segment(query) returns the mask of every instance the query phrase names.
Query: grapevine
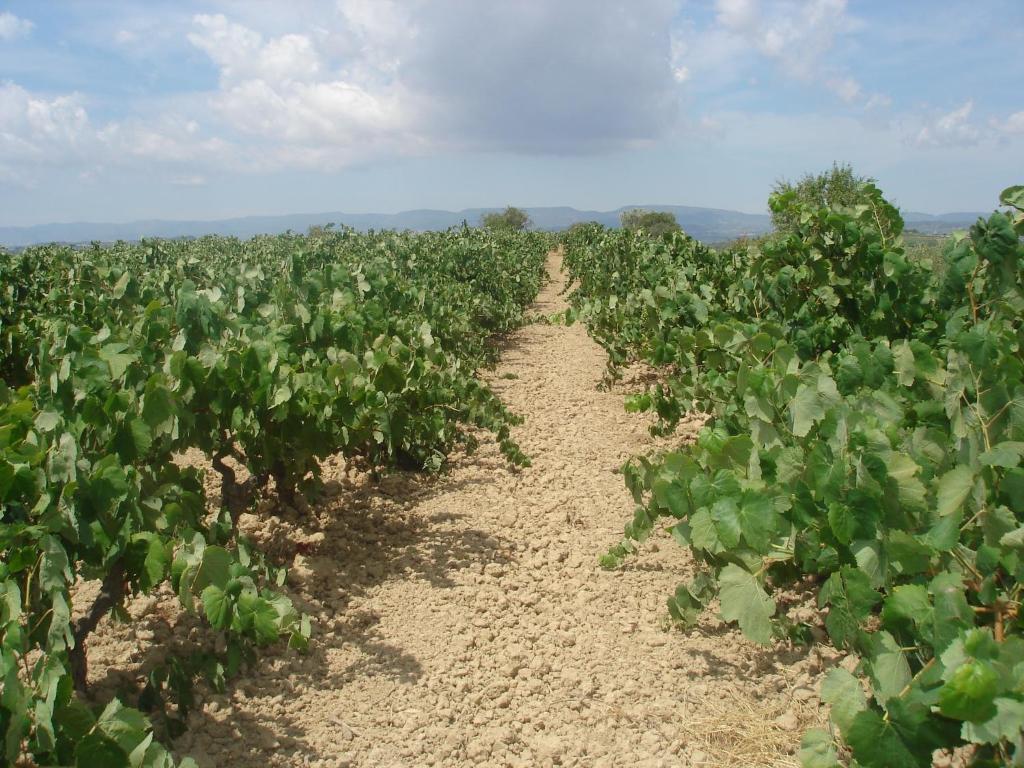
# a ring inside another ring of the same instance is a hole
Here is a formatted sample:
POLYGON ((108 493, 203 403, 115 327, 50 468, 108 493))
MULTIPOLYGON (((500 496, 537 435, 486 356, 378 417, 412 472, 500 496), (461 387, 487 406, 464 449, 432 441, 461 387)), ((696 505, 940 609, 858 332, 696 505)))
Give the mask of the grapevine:
POLYGON ((818 768, 848 764, 874 768, 931 765, 933 751, 959 749, 973 765, 1018 764, 1024 757, 1024 622, 1020 611, 1024 517, 1024 243, 1024 187, 1007 188, 999 198, 1004 208, 951 240, 941 278, 903 251, 900 215, 873 185, 862 186, 856 207, 814 208, 787 194, 773 196, 770 206, 800 224, 794 230, 744 248, 715 251, 680 233, 656 237, 584 227, 565 238, 574 309, 609 354, 610 375, 634 359, 662 367, 662 382, 627 401, 629 409, 656 412, 659 432, 670 434, 684 414, 695 411, 711 416, 694 446, 630 461, 623 473, 638 505, 623 540, 603 560, 612 568, 666 519, 673 537, 692 552, 702 571, 668 599, 673 618, 692 626, 717 598, 719 614, 761 644, 800 630, 778 615, 779 593, 797 583, 815 584, 829 639, 858 659, 855 673, 834 669, 823 682, 822 699, 831 704, 832 732, 815 730, 804 736, 803 765, 818 768))
POLYGON ((547 237, 528 233, 490 233, 467 229, 421 235, 324 230, 305 236, 155 241, 80 249, 50 245, 0 257, 0 511, 0 643, 2 764, 171 767, 175 764, 157 735, 173 735, 185 726, 196 674, 218 689, 265 644, 283 641, 301 651, 311 639, 311 621, 273 588, 282 578, 237 531, 237 519, 266 491, 288 506, 317 488, 320 460, 339 454, 382 471, 394 466, 437 472, 457 445, 474 448, 480 430, 490 430, 512 465, 529 463, 509 433, 519 421, 475 374, 495 359, 495 339, 520 325, 543 280, 547 237), (128 598, 169 584, 183 605, 224 635, 224 652, 172 660, 152 672, 134 710, 114 699, 94 709, 88 696, 88 637, 105 615, 123 616, 128 598), (177 460, 197 449, 223 481, 221 499, 205 499, 200 471, 177 460), (72 612, 77 583, 90 578, 101 582, 95 601, 72 612), (142 710, 162 714, 158 730, 142 710))

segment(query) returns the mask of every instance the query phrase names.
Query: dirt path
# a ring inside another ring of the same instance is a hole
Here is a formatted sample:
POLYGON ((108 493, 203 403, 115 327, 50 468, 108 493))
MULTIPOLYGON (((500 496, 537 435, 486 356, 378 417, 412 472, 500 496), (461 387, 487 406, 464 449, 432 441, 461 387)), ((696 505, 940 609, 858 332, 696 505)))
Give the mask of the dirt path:
MULTIPOLYGON (((292 570, 293 595, 317 620, 311 651, 306 657, 284 650, 263 653, 257 668, 220 696, 210 696, 176 746, 205 767, 280 766, 731 766, 797 765, 794 753, 803 725, 819 717, 814 678, 821 662, 817 652, 756 648, 710 619, 692 634, 666 630, 665 598, 687 574, 689 559, 667 536, 645 546, 645 555, 613 573, 599 569, 596 558, 619 539, 632 503, 616 470, 625 459, 652 446, 644 421, 623 411, 623 391, 597 391, 606 358, 582 327, 533 324, 514 334, 491 380, 511 409, 527 417, 514 436, 534 461, 531 469, 512 471, 489 442, 440 480, 387 479, 379 489, 341 465, 328 469, 332 498, 314 510, 322 526, 317 532, 293 522, 256 532, 273 547, 297 538, 310 542, 292 570)), ((182 631, 162 625, 156 597, 132 627, 104 635, 105 651, 123 665, 134 639, 182 631)), ((534 310, 547 315, 565 307, 557 257, 551 257, 552 279, 534 310)))

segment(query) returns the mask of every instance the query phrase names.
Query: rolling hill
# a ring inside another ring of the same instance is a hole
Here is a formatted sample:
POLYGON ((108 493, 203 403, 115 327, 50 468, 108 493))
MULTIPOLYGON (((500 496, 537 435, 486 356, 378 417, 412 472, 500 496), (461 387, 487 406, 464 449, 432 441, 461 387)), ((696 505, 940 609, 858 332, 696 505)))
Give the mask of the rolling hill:
MULTIPOLYGON (((310 227, 332 223, 359 229, 438 230, 460 225, 464 221, 476 225, 483 214, 499 209, 491 208, 472 208, 458 211, 419 209, 390 214, 333 212, 246 217, 215 220, 145 220, 122 223, 98 223, 82 222, 0 227, 0 245, 14 248, 49 242, 84 243, 95 241, 137 240, 148 237, 175 238, 218 234, 245 238, 260 234, 282 233, 289 230, 303 232, 310 227)), ((646 205, 627 206, 610 211, 579 210, 571 207, 541 207, 525 208, 536 229, 559 231, 581 221, 596 221, 608 226, 617 226, 622 212, 635 207, 672 212, 684 230, 700 240, 712 243, 728 241, 742 236, 758 236, 771 230, 769 215, 746 213, 732 210, 684 206, 646 205)), ((936 215, 908 211, 905 215, 908 228, 931 234, 940 234, 969 226, 981 213, 955 213, 936 215)))

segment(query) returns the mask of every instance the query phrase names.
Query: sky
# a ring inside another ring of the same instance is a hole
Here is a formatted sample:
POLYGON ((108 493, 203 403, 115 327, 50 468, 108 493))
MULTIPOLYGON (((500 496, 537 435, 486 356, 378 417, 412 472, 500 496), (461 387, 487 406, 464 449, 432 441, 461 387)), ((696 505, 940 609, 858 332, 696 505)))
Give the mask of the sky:
POLYGON ((991 210, 1002 188, 1024 180, 1024 0, 859 0, 381 0, 0 0, 0 227, 64 221, 187 219, 329 211, 386 213, 415 208, 564 205, 605 211, 629 204, 693 205, 763 212, 773 183, 846 162, 878 183, 902 209, 935 213, 991 210))

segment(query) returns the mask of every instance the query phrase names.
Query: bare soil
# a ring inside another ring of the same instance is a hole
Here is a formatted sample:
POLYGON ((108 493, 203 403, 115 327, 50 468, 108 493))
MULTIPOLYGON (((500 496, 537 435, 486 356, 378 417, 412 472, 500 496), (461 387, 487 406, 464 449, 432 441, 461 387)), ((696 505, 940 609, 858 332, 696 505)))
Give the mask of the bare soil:
MULTIPOLYGON (((527 419, 513 434, 534 462, 527 470, 511 469, 487 440, 473 456, 455 456, 452 471, 438 478, 394 475, 379 482, 340 460, 325 467, 328 498, 281 520, 247 515, 242 525, 277 557, 292 563, 286 592, 316 620, 309 654, 270 648, 222 695, 200 690, 201 705, 174 750, 195 757, 202 767, 285 766, 648 766, 795 766, 800 733, 824 718, 817 694, 820 674, 841 659, 826 647, 754 646, 709 613, 696 631, 670 628, 664 599, 693 572, 690 556, 666 535, 655 536, 619 571, 602 570, 597 558, 617 542, 634 505, 617 470, 628 457, 672 444, 649 437, 646 419, 623 412, 623 396, 636 381, 599 391, 606 356, 581 327, 535 323, 509 338, 500 365, 486 376, 510 408, 527 419)), ((104 622, 89 646, 91 684, 96 696, 137 688, 142 674, 167 653, 210 641, 196 618, 182 614, 169 592, 134 599, 131 625, 104 622)), ((551 278, 533 310, 544 316, 565 309, 559 257, 551 255, 551 278)), ((672 440, 686 439, 700 424, 696 419, 672 440)))

